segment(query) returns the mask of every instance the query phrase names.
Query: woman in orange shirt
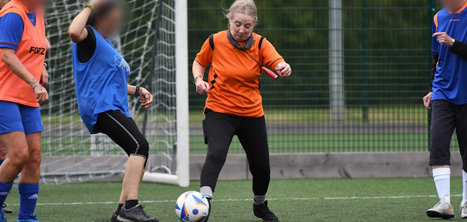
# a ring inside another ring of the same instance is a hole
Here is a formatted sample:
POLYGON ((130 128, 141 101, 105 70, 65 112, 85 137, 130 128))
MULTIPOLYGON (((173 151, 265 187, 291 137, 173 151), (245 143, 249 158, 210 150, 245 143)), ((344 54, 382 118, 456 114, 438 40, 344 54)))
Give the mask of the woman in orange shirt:
POLYGON ((278 221, 277 217, 269 209, 265 200, 270 180, 269 150, 268 145, 266 127, 262 103, 262 99, 259 89, 259 79, 261 75, 261 66, 266 65, 273 68, 281 77, 286 78, 291 75, 291 68, 278 53, 270 42, 263 37, 253 32, 255 26, 258 20, 257 9, 253 0, 236 0, 231 6, 226 16, 229 21, 229 30, 224 31, 211 35, 202 47, 193 64, 193 74, 196 91, 200 94, 208 94, 205 109, 206 118, 203 122, 205 141, 208 145, 208 153, 201 174, 201 193, 211 201, 213 192, 215 188, 219 174, 225 162, 230 144, 233 136, 237 135, 246 153, 253 178, 254 203, 253 207, 254 215, 266 221, 278 221), (202 79, 207 65, 211 65, 207 83, 202 79))

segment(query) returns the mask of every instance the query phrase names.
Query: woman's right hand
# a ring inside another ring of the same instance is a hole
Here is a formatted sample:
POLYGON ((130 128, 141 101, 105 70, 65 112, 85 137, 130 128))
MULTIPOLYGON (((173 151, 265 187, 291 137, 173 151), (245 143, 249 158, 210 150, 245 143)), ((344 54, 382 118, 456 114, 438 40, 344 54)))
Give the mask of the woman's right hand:
POLYGON ((196 92, 202 95, 210 92, 209 85, 210 84, 206 82, 201 78, 197 78, 195 83, 196 87, 196 92))
POLYGON ((34 88, 34 92, 36 95, 37 102, 40 104, 49 100, 49 98, 47 90, 40 84, 34 88))
POLYGON ((424 105, 427 109, 431 109, 431 108, 432 92, 430 92, 425 96, 423 98, 424 105))

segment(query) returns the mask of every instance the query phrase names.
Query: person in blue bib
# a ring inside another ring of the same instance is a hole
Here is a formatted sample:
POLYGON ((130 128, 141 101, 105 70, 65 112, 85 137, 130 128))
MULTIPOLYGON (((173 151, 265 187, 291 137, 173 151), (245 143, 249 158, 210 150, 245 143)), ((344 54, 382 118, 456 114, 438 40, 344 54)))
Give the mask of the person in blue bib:
POLYGON ((432 167, 432 172, 439 199, 439 202, 432 208, 427 211, 427 215, 431 217, 448 219, 454 217, 454 212, 450 198, 450 176, 451 172, 450 165, 450 143, 454 131, 456 129, 460 152, 463 162, 462 172, 463 178, 463 198, 460 209, 460 218, 467 218, 467 43, 467 0, 440 0, 444 8, 435 15, 433 20, 432 53, 434 57, 432 72, 432 86, 430 92, 423 98, 425 107, 432 110, 430 152, 430 158, 429 163, 432 167))
POLYGON ((153 96, 144 88, 126 84, 130 73, 129 65, 108 39, 118 30, 122 19, 122 4, 111 0, 104 1, 92 0, 88 3, 84 3, 84 10, 78 14, 70 26, 68 32, 73 43, 72 56, 76 93, 80 115, 85 125, 91 134, 100 133, 106 134, 128 154, 129 158, 127 163, 118 207, 112 216, 111 221, 158 222, 156 218, 149 217, 138 202, 138 190, 143 176, 146 163, 148 157, 149 145, 129 113, 128 95, 140 97, 142 106, 149 108, 152 104, 153 96))

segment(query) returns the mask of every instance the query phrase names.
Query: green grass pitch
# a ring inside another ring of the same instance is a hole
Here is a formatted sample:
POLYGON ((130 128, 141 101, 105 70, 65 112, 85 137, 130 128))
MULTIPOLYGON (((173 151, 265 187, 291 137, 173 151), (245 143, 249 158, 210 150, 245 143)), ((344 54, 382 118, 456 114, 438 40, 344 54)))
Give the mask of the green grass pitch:
MULTIPOLYGON (((412 221, 431 221, 424 212, 438 201, 435 188, 431 178, 412 178, 408 179, 311 179, 289 180, 272 180, 268 196, 270 208, 280 217, 282 222, 337 221, 412 221)), ((121 183, 82 183, 84 184, 42 185, 39 197, 38 215, 40 220, 44 222, 105 222, 110 221, 110 216, 116 205, 121 187, 121 183)), ((249 222, 260 221, 252 215, 251 181, 220 181, 218 185, 213 203, 212 222, 225 221, 244 221, 249 222)), ((198 189, 200 183, 194 180, 189 188, 182 188, 168 185, 146 184, 141 185, 140 201, 146 206, 148 214, 156 216, 163 222, 174 222, 178 221, 175 216, 174 205, 176 198, 185 191, 198 189)), ((455 221, 460 221, 458 205, 461 200, 462 186, 460 178, 453 178, 451 184, 453 197, 452 201, 456 215, 455 221)), ((18 213, 18 195, 15 187, 6 201, 14 211, 18 213)), ((15 214, 7 216, 10 222, 15 220, 15 214)))

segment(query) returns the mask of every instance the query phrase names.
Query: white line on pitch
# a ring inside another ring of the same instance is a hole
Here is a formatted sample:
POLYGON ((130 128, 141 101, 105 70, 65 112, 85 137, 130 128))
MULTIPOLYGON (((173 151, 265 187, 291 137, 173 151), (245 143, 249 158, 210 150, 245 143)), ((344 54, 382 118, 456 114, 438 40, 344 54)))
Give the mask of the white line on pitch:
MULTIPOLYGON (((438 195, 417 195, 415 196, 390 196, 368 197, 360 197, 356 196, 350 197, 325 197, 317 198, 310 197, 298 198, 272 198, 267 200, 274 201, 279 201, 288 200, 295 201, 318 200, 356 200, 379 199, 393 199, 428 198, 434 198, 438 195)), ((48 206, 69 205, 103 205, 118 204, 118 202, 114 202, 108 201, 110 202, 81 202, 59 203, 38 203, 37 206, 48 206)), ((176 200, 140 200, 139 203, 175 203, 176 200)), ((252 199, 214 199, 215 202, 235 202, 252 201, 252 199)), ((463 195, 450 195, 455 197, 459 197, 463 195)), ((17 206, 20 204, 8 204, 13 206, 17 206)))

